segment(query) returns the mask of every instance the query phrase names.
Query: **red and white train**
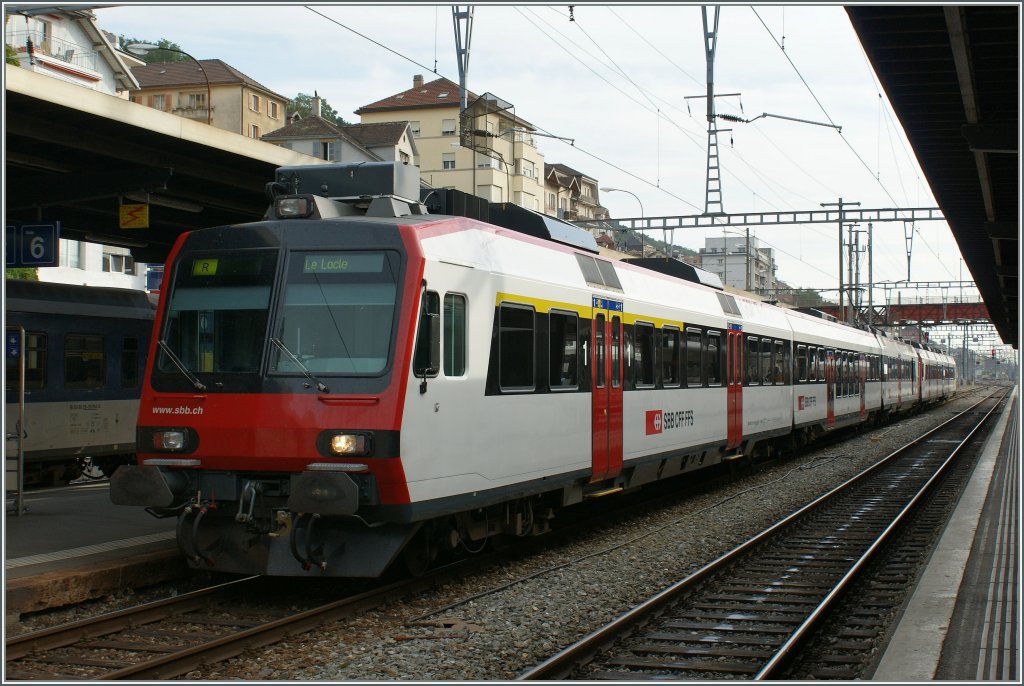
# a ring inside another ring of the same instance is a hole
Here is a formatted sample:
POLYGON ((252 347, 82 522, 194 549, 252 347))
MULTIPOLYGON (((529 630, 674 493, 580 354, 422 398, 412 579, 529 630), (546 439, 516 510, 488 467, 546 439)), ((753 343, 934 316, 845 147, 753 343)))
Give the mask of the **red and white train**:
POLYGON ((724 292, 714 277, 674 261, 619 262, 601 257, 589 232, 512 206, 491 206, 491 222, 425 213, 415 167, 381 163, 280 168, 272 207, 261 222, 205 229, 181 236, 170 254, 147 365, 138 422, 137 464, 117 469, 110 487, 115 504, 143 506, 157 516, 178 516, 178 543, 194 566, 245 574, 375 577, 398 559, 419 570, 445 550, 479 550, 490 537, 541 534, 559 508, 722 463, 738 456, 765 455, 843 426, 869 422, 945 398, 956 390, 955 362, 948 355, 816 316, 724 292))

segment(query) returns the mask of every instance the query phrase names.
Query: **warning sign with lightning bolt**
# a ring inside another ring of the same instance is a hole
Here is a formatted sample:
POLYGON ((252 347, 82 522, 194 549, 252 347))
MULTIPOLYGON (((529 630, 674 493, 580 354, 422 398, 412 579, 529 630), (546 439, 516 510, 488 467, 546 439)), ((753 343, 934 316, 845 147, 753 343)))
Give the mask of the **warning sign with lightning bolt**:
POLYGON ((121 204, 119 207, 119 227, 123 229, 142 228, 149 228, 148 216, 149 204, 121 204))

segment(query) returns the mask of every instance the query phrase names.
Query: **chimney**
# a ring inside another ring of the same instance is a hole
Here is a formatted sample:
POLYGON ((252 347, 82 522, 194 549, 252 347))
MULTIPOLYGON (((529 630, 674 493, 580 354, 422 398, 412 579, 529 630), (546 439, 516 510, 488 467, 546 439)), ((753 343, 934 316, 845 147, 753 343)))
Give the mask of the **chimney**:
POLYGON ((423 75, 419 74, 414 76, 413 81, 413 88, 422 88, 424 82, 423 75))
POLYGON ((322 109, 321 105, 322 103, 321 99, 318 95, 317 91, 314 91, 314 100, 312 109, 311 114, 316 117, 321 117, 321 113, 322 109))

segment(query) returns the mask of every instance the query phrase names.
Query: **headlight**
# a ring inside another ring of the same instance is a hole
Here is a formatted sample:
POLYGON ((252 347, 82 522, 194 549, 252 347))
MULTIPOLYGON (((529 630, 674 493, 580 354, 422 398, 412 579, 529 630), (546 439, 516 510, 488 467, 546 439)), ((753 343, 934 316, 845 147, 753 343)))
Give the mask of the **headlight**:
POLYGON ((317 450, 319 454, 328 457, 372 456, 374 448, 373 433, 336 429, 321 432, 317 438, 317 450))
POLYGON ((277 217, 281 219, 298 218, 304 218, 312 215, 312 201, 310 197, 304 196, 297 197, 286 197, 278 198, 275 204, 277 217))
POLYGON ((176 451, 180 451, 184 449, 185 445, 185 432, 181 430, 167 430, 165 431, 156 431, 153 435, 153 447, 159 450, 176 451))
POLYGON ((332 453, 336 455, 360 455, 365 454, 367 446, 367 439, 365 435, 347 434, 334 434, 330 440, 330 448, 332 453))

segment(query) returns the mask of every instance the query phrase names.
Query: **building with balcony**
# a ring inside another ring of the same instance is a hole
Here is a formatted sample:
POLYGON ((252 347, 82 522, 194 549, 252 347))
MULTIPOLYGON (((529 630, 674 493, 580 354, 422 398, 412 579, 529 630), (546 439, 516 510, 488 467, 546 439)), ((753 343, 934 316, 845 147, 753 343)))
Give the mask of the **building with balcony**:
POLYGON ((140 87, 131 93, 131 101, 150 107, 201 122, 210 122, 214 127, 259 140, 267 133, 281 128, 285 123, 285 107, 289 99, 272 91, 219 59, 187 60, 182 61, 162 62, 133 67, 132 72, 140 87))
POLYGON ((544 213, 568 221, 596 220, 608 218, 608 211, 599 202, 599 185, 597 180, 560 163, 544 164, 544 190, 545 196, 544 213))
POLYGON ((320 114, 321 99, 315 96, 312 115, 304 118, 296 114, 289 116, 289 124, 262 136, 263 141, 326 160, 342 163, 369 161, 392 161, 411 164, 417 155, 416 143, 409 121, 387 122, 369 124, 337 125, 322 118, 320 114))
POLYGON ((77 9, 72 6, 35 7, 23 5, 13 7, 5 4, 5 43, 15 49, 21 68, 112 95, 127 97, 127 92, 139 86, 131 71, 130 66, 142 63, 138 60, 115 49, 116 39, 98 27, 94 13, 88 9, 77 9))
POLYGON ((774 252, 771 248, 762 247, 756 237, 738 236, 721 236, 705 238, 705 247, 700 250, 700 268, 718 275, 724 284, 738 289, 765 296, 772 296, 776 289, 776 274, 777 266, 774 260, 774 252))
POLYGON ((480 96, 468 92, 466 116, 461 116, 459 85, 442 78, 426 83, 421 75, 415 75, 412 88, 364 106, 355 111, 363 125, 407 121, 414 138, 417 153, 413 162, 419 166, 422 180, 434 187, 455 189, 481 197, 492 202, 511 202, 531 210, 542 212, 544 156, 536 147, 534 137, 535 127, 517 116, 512 105, 489 93, 480 96))

